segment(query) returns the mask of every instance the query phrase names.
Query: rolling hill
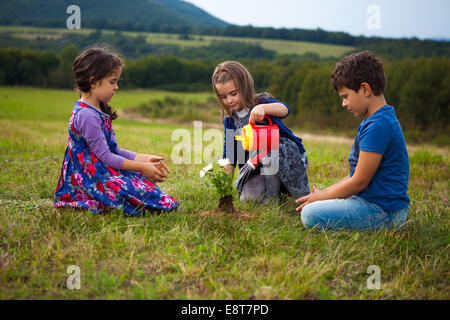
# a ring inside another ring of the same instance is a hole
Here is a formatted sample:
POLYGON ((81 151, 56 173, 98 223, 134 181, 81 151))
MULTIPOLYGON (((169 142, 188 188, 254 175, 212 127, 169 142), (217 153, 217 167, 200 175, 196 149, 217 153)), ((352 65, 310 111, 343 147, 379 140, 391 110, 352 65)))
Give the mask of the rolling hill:
POLYGON ((229 24, 212 16, 205 11, 189 3, 178 0, 129 0, 125 1, 117 0, 17 0, 13 1, 7 0, 0 0, 0 24, 7 25, 25 25, 45 27, 66 27, 66 21, 69 16, 66 11, 69 5, 79 5, 81 13, 81 27, 100 28, 107 28, 127 30, 156 29, 169 31, 176 26, 178 31, 190 27, 225 27, 229 24))
MULTIPOLYGON (((437 56, 447 58, 450 54, 450 42, 444 41, 421 40, 416 38, 394 39, 375 37, 353 36, 344 32, 332 32, 319 29, 293 29, 231 25, 211 15, 205 11, 189 3, 179 0, 130 0, 126 1, 114 0, 0 0, 0 25, 6 27, 19 26, 62 29, 67 31, 66 21, 70 15, 66 11, 69 6, 74 4, 79 6, 81 11, 81 29, 76 32, 95 29, 109 30, 125 32, 144 32, 148 34, 161 34, 157 38, 163 37, 162 43, 171 43, 175 40, 166 34, 176 34, 180 41, 176 44, 203 46, 208 44, 209 40, 218 38, 222 40, 239 38, 245 42, 260 42, 264 49, 275 50, 282 54, 303 54, 307 52, 318 53, 320 57, 338 57, 354 48, 359 51, 369 49, 375 54, 390 60, 437 56), (193 35, 201 36, 202 41, 192 41, 193 35), (323 46, 311 45, 311 43, 327 45, 327 50, 323 50, 323 46), (330 54, 330 49, 335 52, 330 54)), ((18 41, 8 38, 0 38, 0 47, 13 45, 18 41)), ((22 43, 19 47, 28 45, 22 43)))

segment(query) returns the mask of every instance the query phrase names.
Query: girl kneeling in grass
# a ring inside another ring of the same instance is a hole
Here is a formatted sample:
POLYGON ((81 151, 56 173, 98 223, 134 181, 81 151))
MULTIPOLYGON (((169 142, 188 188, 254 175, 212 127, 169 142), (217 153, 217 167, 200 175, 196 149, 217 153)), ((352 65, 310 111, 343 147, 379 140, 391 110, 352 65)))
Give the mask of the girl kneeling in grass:
POLYGON ((125 150, 119 148, 111 122, 118 115, 108 104, 118 89, 118 82, 122 71, 123 61, 113 53, 101 48, 89 48, 74 60, 73 67, 75 79, 81 98, 76 102, 71 114, 68 129, 69 133, 68 141, 60 176, 54 197, 54 207, 75 207, 88 209, 95 213, 114 208, 120 209, 130 215, 142 214, 147 210, 161 210, 170 211, 178 207, 178 203, 175 199, 161 191, 154 183, 164 181, 169 171, 162 157, 144 154, 139 154, 125 150))
MULTIPOLYGON (((243 126, 250 123, 263 122, 265 115, 269 117, 273 123, 278 126, 280 139, 279 143, 277 168, 270 163, 271 169, 264 171, 262 162, 253 170, 243 184, 242 189, 238 189, 241 201, 249 199, 265 202, 271 199, 277 199, 281 193, 288 193, 292 196, 297 198, 309 193, 309 186, 307 172, 308 161, 306 152, 301 139, 293 134, 291 130, 283 124, 282 119, 288 116, 290 110, 288 105, 275 99, 268 93, 255 93, 253 77, 242 64, 234 61, 225 61, 217 66, 212 77, 212 84, 216 95, 223 108, 223 112, 226 116, 223 121, 225 132, 223 159, 228 158, 231 163, 227 167, 228 171, 233 171, 237 164, 240 168, 240 175, 238 180, 247 172, 242 168, 251 155, 248 151, 244 153, 241 144, 235 141, 235 137, 241 134, 243 126)), ((274 159, 273 149, 270 156, 274 159)))

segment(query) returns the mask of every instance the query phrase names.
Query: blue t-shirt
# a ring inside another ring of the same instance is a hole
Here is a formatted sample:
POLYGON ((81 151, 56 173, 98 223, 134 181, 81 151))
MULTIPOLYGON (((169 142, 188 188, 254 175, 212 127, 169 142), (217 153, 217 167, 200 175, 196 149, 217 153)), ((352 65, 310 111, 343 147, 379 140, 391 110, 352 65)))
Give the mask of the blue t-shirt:
POLYGON ((374 175, 367 188, 357 195, 372 203, 380 206, 386 212, 394 212, 409 206, 410 199, 407 194, 409 175, 409 161, 405 141, 401 127, 394 110, 393 106, 385 105, 374 113, 371 117, 364 119, 358 128, 356 137, 348 159, 350 166, 350 177, 354 174, 359 157, 359 150, 366 151, 375 152, 383 155, 379 165, 374 175))
MULTIPOLYGON (((236 126, 233 119, 230 117, 225 117, 223 121, 224 127, 224 143, 223 158, 228 158, 231 164, 236 165, 242 166, 248 159, 248 153, 249 152, 245 151, 245 162, 238 161, 237 141, 233 138, 235 137, 234 130, 236 130, 236 126), (230 157, 231 153, 235 157, 230 157)), ((284 125, 281 118, 270 115, 266 115, 271 119, 272 123, 278 125, 280 137, 284 137, 294 142, 302 153, 306 151, 302 143, 302 139, 294 135, 292 131, 284 125)), ((285 103, 277 100, 272 97, 263 94, 257 104, 282 103, 288 110, 288 114, 282 118, 284 118, 288 116, 290 112, 289 106, 285 103)), ((264 123, 256 122, 256 125, 264 123)), ((268 121, 265 119, 266 123, 268 121)))

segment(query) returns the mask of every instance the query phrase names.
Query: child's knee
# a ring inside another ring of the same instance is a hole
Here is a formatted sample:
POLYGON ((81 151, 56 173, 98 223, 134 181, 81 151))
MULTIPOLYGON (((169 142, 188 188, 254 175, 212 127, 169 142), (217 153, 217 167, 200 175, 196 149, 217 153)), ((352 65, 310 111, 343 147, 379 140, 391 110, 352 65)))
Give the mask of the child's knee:
POLYGON ((315 207, 314 203, 311 203, 302 208, 301 215, 301 219, 303 224, 305 228, 310 229, 314 228, 315 227, 317 228, 320 224, 320 219, 318 215, 319 211, 315 209, 315 207))
POLYGON ((257 200, 257 201, 263 198, 266 191, 266 188, 264 176, 259 175, 254 177, 246 183, 243 187, 242 192, 240 196, 240 200, 242 201, 253 200, 257 200))

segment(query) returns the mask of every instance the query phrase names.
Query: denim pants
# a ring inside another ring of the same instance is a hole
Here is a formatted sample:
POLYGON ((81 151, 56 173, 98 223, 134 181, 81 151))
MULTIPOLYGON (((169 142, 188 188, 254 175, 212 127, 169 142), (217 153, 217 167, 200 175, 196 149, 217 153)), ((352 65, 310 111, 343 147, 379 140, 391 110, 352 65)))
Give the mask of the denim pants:
POLYGON ((351 230, 367 230, 394 229, 399 227, 406 222, 408 215, 408 207, 398 211, 387 213, 382 208, 375 204, 371 203, 360 197, 356 196, 352 196, 345 199, 334 199, 314 202, 307 205, 301 210, 301 219, 304 226, 309 229, 328 230, 344 229, 351 230))

